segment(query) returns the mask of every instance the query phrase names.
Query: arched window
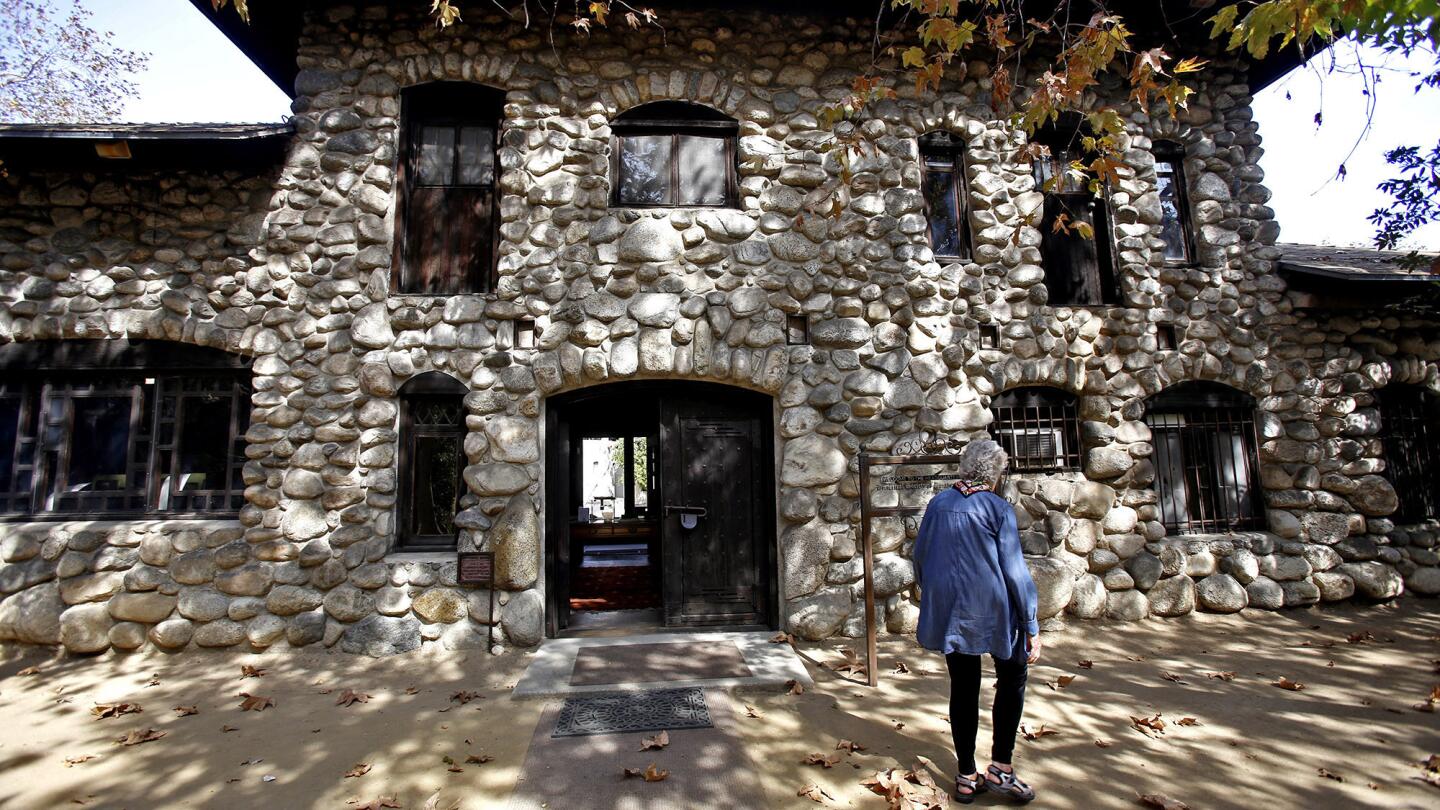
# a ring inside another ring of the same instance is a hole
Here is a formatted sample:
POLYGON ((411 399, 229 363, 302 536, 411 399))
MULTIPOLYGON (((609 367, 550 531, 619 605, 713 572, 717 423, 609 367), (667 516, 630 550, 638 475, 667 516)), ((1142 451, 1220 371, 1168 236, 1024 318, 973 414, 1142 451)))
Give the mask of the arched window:
POLYGON ((1164 257, 1168 262, 1184 264, 1193 260, 1193 240, 1186 181, 1183 163, 1185 151, 1183 146, 1173 141, 1156 141, 1153 145, 1157 183, 1157 193, 1161 207, 1161 238, 1165 242, 1164 257))
POLYGON ((992 432, 1010 457, 1010 468, 1017 472, 1048 472, 1080 468, 1080 438, 1077 399, 1073 394, 1051 387, 1027 387, 1008 390, 994 397, 991 403, 993 417, 992 432))
POLYGON ((467 388, 452 376, 439 372, 429 372, 410 379, 401 389, 400 466, 401 482, 399 509, 399 546, 401 550, 443 551, 456 549, 457 532, 454 523, 465 488, 462 475, 465 464, 464 441, 466 431, 464 399, 467 388))
POLYGON ((1118 303, 1119 289, 1115 276, 1108 196, 1103 186, 1098 196, 1069 170, 1072 163, 1094 158, 1082 146, 1083 119, 1075 114, 1066 114, 1055 123, 1038 129, 1033 142, 1048 149, 1048 156, 1033 158, 1035 181, 1045 197, 1042 223, 1042 256, 1050 305, 1099 305, 1118 303))
POLYGON ((75 516, 151 513, 168 515, 236 513, 243 505, 244 436, 250 421, 249 358, 191 345, 145 340, 70 340, 10 344, 0 348, 0 515, 61 514, 75 516))
POLYGON ((397 258, 393 270, 395 290, 409 294, 447 295, 484 292, 491 288, 497 228, 496 153, 504 93, 496 89, 462 82, 438 82, 407 88, 402 95, 402 143, 400 151, 400 208, 397 218, 402 228, 397 239, 397 258))
POLYGON ((612 123, 612 205, 630 207, 676 207, 680 206, 733 207, 737 204, 735 150, 738 121, 704 105, 675 101, 660 101, 637 106, 616 117, 612 123))
POLYGON ((1423 386, 1392 384, 1378 392, 1385 462, 1386 475, 1399 496, 1399 507, 1392 517, 1398 523, 1415 523, 1440 516, 1440 442, 1440 398, 1423 386))
POLYGON ((1256 453, 1255 401, 1250 396, 1227 386, 1206 382, 1181 382, 1150 398, 1145 419, 1152 432, 1156 488, 1162 520, 1167 530, 1179 534, 1217 532, 1263 528, 1263 506, 1256 453))
POLYGON ((928 231, 932 250, 940 258, 967 258, 970 254, 970 233, 969 229, 963 139, 948 132, 932 132, 921 138, 919 142, 923 172, 923 188, 929 227, 928 231))

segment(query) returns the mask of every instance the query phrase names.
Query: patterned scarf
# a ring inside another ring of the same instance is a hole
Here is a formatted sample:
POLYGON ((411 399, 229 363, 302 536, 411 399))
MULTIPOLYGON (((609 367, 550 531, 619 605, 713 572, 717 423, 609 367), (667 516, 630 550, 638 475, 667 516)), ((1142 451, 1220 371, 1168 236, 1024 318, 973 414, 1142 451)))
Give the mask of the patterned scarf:
POLYGON ((979 491, 992 491, 991 485, 987 483, 967 482, 956 482, 953 487, 967 497, 979 491))

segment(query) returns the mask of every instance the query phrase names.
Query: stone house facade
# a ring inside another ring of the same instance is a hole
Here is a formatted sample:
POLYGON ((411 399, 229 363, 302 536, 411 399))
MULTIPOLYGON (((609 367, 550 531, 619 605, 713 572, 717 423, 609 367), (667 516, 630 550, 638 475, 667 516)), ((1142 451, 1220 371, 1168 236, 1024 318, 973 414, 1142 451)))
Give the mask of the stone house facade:
MULTIPOLYGON (((1434 486, 1440 329, 1425 304, 1396 306, 1416 285, 1360 271, 1328 278, 1347 309, 1311 293, 1313 266, 1287 266, 1257 160, 1262 146, 1249 106, 1260 67, 1217 57, 1179 118, 1127 108, 1124 165, 1100 204, 1075 209, 1024 151, 1025 137, 993 112, 985 63, 952 68, 940 92, 920 99, 904 88, 854 124, 867 144, 836 216, 807 212, 806 196, 840 172, 817 118, 872 58, 864 19, 673 10, 661 29, 548 36, 475 5, 455 29, 437 31, 410 4, 314 4, 298 18, 288 57, 296 114, 287 127, 9 127, 0 131, 0 371, 0 636, 75 651, 327 645, 377 655, 420 647, 528 647, 567 626, 581 474, 564 448, 610 434, 593 419, 631 420, 623 453, 646 456, 647 493, 626 477, 626 504, 648 521, 667 623, 773 625, 811 639, 863 635, 857 458, 941 439, 998 438, 1019 462, 1006 483, 1047 619, 1123 619, 1440 592, 1434 486), (494 553, 494 591, 457 585, 455 550, 494 553), (1090 217, 1100 235, 1089 251, 1053 238, 1055 211, 1090 217), (129 161, 93 157, 123 147, 129 161)), ((913 633, 912 527, 893 519, 873 527, 881 628, 913 633)))

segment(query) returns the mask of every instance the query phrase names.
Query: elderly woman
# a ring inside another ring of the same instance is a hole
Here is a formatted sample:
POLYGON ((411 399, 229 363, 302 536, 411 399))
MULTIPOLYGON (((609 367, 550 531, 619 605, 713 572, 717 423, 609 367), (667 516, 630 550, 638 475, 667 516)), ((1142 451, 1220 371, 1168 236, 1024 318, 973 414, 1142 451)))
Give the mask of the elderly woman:
POLYGON ((1009 460, 997 442, 986 439, 970 442, 959 455, 959 481, 930 500, 915 543, 913 556, 921 595, 918 641, 924 648, 944 653, 951 682, 950 719, 959 768, 955 798, 966 805, 986 789, 1022 803, 1033 800, 1036 792, 1016 777, 1011 762, 1023 706, 1028 664, 1038 661, 1037 589, 1024 562, 1013 507, 993 491, 1009 460), (981 674, 981 654, 991 654, 999 682, 992 711, 993 735, 991 762, 983 778, 976 768, 974 756, 981 674))

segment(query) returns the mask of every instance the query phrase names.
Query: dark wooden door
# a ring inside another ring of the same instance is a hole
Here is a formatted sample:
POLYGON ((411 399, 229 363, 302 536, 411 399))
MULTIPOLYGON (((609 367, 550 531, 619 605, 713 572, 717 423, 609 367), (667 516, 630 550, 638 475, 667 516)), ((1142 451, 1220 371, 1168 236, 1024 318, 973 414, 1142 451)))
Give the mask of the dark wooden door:
POLYGON ((662 399, 660 432, 661 516, 665 623, 672 626, 761 624, 768 621, 767 526, 764 424, 755 409, 722 401, 674 397, 662 399), (693 517, 693 526, 688 525, 687 514, 693 517))

